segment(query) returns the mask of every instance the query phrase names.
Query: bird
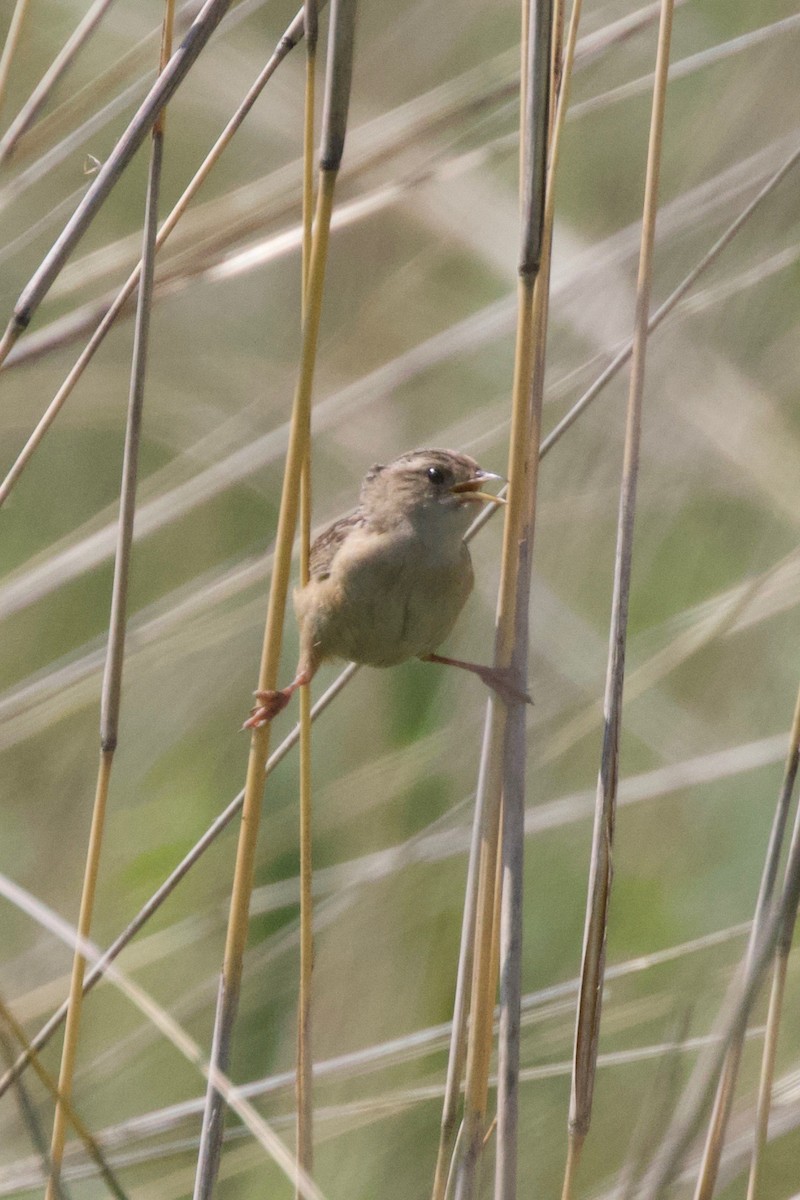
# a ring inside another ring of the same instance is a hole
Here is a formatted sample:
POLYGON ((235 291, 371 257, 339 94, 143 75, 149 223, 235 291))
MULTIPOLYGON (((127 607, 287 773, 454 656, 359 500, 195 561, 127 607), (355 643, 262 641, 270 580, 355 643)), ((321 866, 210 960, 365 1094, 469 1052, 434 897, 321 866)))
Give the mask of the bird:
POLYGON ((478 676, 507 703, 531 702, 529 696, 515 687, 508 670, 445 657, 435 652, 451 631, 473 587, 474 577, 470 553, 464 537, 479 505, 505 503, 500 497, 480 490, 486 482, 503 478, 481 468, 472 456, 452 450, 424 448, 406 452, 387 464, 374 464, 363 478, 357 508, 350 514, 335 521, 316 538, 310 550, 308 582, 294 591, 294 606, 300 634, 300 652, 295 678, 284 689, 255 692, 257 703, 242 728, 257 729, 272 720, 286 707, 295 691, 310 682, 322 662, 337 658, 384 669, 414 658, 461 668, 478 676))

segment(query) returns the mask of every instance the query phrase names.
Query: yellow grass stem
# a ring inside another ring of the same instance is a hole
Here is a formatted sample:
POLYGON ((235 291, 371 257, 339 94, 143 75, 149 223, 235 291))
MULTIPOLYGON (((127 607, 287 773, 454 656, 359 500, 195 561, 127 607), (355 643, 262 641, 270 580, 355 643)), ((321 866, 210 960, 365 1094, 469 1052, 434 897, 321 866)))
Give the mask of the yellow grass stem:
MULTIPOLYGON (((478 861, 478 885, 465 1087, 463 1149, 456 1176, 455 1200, 469 1200, 475 1191, 479 1160, 485 1136, 486 1105, 497 980, 497 959, 493 951, 492 931, 494 926, 500 840, 500 801, 503 778, 503 752, 508 716, 507 708, 492 697, 489 702, 480 778, 478 786, 481 828, 478 861)), ((535 337, 542 332, 543 300, 536 304, 538 260, 521 268, 518 286, 518 310, 508 471, 509 480, 496 625, 495 665, 510 667, 517 634, 517 608, 520 565, 519 549, 533 516, 538 442, 531 448, 531 398, 536 357, 535 337)), ((541 236, 526 228, 523 233, 523 264, 529 247, 541 236)))
MULTIPOLYGON (((331 214, 337 171, 321 169, 302 338, 300 368, 294 402, 276 539, 274 562, 257 690, 266 691, 276 689, 291 565, 292 549, 298 514, 301 472, 308 453, 311 399, 322 302, 331 214)), ((222 1071, 227 1071, 239 998, 256 848, 270 737, 269 723, 252 732, 223 964, 215 1021, 212 1063, 222 1071)), ((224 1117, 224 1099, 211 1083, 207 1091, 194 1200, 210 1198, 218 1168, 224 1117)))
MULTIPOLYGON (((545 170, 549 125, 549 93, 552 86, 552 46, 548 30, 543 54, 529 5, 522 4, 521 102, 528 140, 521 173, 522 239, 508 471, 509 480, 496 625, 495 664, 524 671, 527 660, 527 620, 523 631, 518 620, 522 596, 527 596, 539 455, 540 417, 549 272, 539 273, 540 258, 548 262, 552 217, 548 225, 546 195, 552 188, 552 170, 545 170), (531 67, 531 52, 539 54, 538 73, 531 67), (525 565, 521 568, 520 549, 525 544, 525 565), (538 88, 538 97, 529 95, 529 88, 538 88)), ((491 937, 497 904, 496 881, 501 878, 500 799, 505 752, 508 710, 491 698, 487 712, 464 920, 448 1074, 432 1200, 442 1200, 448 1176, 447 1163, 455 1133, 455 1118, 467 1005, 471 1001, 463 1121, 454 1155, 456 1200, 469 1200, 476 1186, 478 1163, 485 1141, 486 1103, 498 964, 491 937), (464 980, 471 973, 469 992, 464 980)), ((503 1135, 502 1163, 496 1185, 503 1196, 516 1172, 516 1111, 499 1113, 499 1127, 503 1135)), ((519 1047, 516 1041, 509 1051, 517 1066, 511 1065, 515 1105, 519 1047)), ((524 715, 514 713, 512 730, 521 719, 524 743, 524 715)), ((518 957, 510 969, 518 973, 518 957)), ((536 23, 541 29, 542 17, 537 12, 536 23)))
POLYGON ((725 1134, 732 1107, 741 1058, 745 1030, 741 1029, 741 1035, 731 1045, 726 1056, 718 1084, 705 1141, 703 1156, 694 1195, 694 1200, 709 1200, 714 1193, 719 1164, 724 1143, 725 1134))
POLYGON ((610 639, 604 705, 605 732, 598 780, 574 1050, 569 1119, 569 1144, 562 1200, 569 1200, 574 1172, 590 1123, 600 1023, 608 914, 612 876, 612 855, 618 776, 618 763, 631 566, 652 271, 652 263, 672 21, 673 0, 662 0, 647 160, 632 363, 620 497, 610 639))
MULTIPOLYGON (((50 1171, 45 1200, 56 1200, 58 1193, 58 1180, 62 1163, 68 1117, 66 1105, 71 1099, 73 1078, 80 1026, 86 960, 80 949, 76 949, 73 960, 64 1038, 58 1084, 58 1099, 56 1104, 50 1151, 50 1171)), ((80 939, 88 939, 90 935, 111 770, 113 762, 113 750, 101 750, 77 930, 80 939)))
MULTIPOLYGON (((483 832, 480 849, 478 890, 465 1085, 462 1156, 457 1165, 455 1200, 466 1200, 472 1194, 484 1140, 486 1110, 497 982, 496 967, 497 960, 493 945, 499 835, 499 767, 505 723, 504 714, 498 713, 489 732, 492 739, 492 778, 487 789, 488 798, 498 800, 483 832)), ((500 704, 490 700, 491 707, 499 710, 500 704)))
MULTIPOLYGON (((497 978, 492 935, 494 924, 498 856, 502 753, 507 713, 505 706, 491 696, 488 703, 476 812, 480 832, 477 856, 477 884, 470 993, 471 999, 466 1061, 463 1133, 460 1137, 460 1160, 456 1163, 455 1200, 466 1200, 472 1195, 485 1133, 485 1118, 497 978)), ((531 335, 534 303, 534 277, 521 274, 518 286, 518 315, 509 457, 509 480, 498 605, 495 664, 508 667, 513 643, 513 602, 516 590, 517 548, 526 506, 524 479, 525 458, 528 447, 528 401, 533 362, 531 335)), ((448 1148, 441 1143, 435 1185, 441 1188, 448 1174, 442 1160, 448 1148)))
MULTIPOLYGON (((128 585, 138 469, 138 453, 144 393, 148 335, 153 280, 158 201, 163 147, 163 111, 153 127, 151 154, 144 223, 142 284, 137 312, 120 497, 120 510, 107 651, 101 701, 101 751, 77 931, 83 940, 90 936, 111 773, 117 741, 126 627, 128 585)), ((66 1102, 71 1101, 75 1062, 80 1031, 85 963, 81 948, 75 950, 52 1136, 46 1200, 56 1200, 59 1193, 58 1181, 63 1157, 67 1118, 66 1102)), ((163 72, 170 55, 175 0, 165 0, 159 73, 163 72)))
POLYGON ((788 966, 789 947, 779 947, 774 965, 760 1075, 754 1129, 753 1147, 750 1166, 746 1200, 758 1200, 764 1151, 767 1139, 778 1040, 788 966))

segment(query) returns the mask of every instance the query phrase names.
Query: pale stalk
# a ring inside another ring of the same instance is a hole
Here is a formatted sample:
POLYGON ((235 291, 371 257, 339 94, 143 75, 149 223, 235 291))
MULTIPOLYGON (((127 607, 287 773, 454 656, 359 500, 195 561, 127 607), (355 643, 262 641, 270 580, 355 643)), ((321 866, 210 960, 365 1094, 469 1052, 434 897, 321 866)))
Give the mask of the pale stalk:
MULTIPOLYGON (((507 709, 491 697, 488 704, 478 784, 464 911, 448 1069, 432 1200, 441 1200, 453 1180, 455 1200, 467 1200, 473 1194, 483 1145, 497 971, 493 964, 491 932, 498 867, 501 764, 506 735, 507 709), (464 1116, 456 1145, 456 1122, 468 1008, 470 1017, 466 1056, 464 1116)), ((510 667, 517 638, 518 551, 527 517, 533 510, 536 464, 530 482, 530 401, 534 362, 534 286, 541 256, 551 73, 550 5, 522 7, 521 105, 526 132, 520 172, 522 239, 518 289, 518 308, 508 474, 509 482, 496 624, 495 665, 510 667)), ((524 677, 517 684, 525 691, 524 677)))
MULTIPOLYGON (((536 520, 549 306, 551 257, 559 144, 568 105, 580 13, 580 0, 574 0, 562 61, 564 7, 559 1, 554 7, 552 28, 542 28, 543 16, 537 12, 532 31, 534 41, 526 83, 533 93, 525 103, 529 172, 533 180, 530 211, 523 215, 524 223, 539 230, 539 244, 523 252, 522 266, 536 275, 531 331, 534 358, 531 366, 527 472, 527 506, 519 540, 512 656, 512 669, 518 681, 527 681, 529 658, 529 613, 532 561, 536 520)), ((509 712, 504 747, 500 861, 502 876, 497 1108, 497 1147, 494 1188, 495 1200, 516 1200, 517 1195, 524 877, 525 768, 527 744, 526 712, 520 706, 509 712)))
MULTIPOLYGON (((311 1020, 313 956, 312 776, 311 771, 312 738, 311 733, 311 688, 307 683, 299 689, 300 742, 299 747, 299 861, 300 893, 300 974, 298 994, 296 1086, 296 1152, 298 1164, 310 1173, 313 1168, 313 1061, 311 1020)), ((306 81, 303 154, 303 229, 301 295, 302 320, 306 315, 306 296, 312 244, 315 81, 317 35, 317 15, 316 0, 306 0, 304 11, 306 38, 306 81)), ((311 437, 310 425, 307 434, 308 452, 302 466, 300 504, 300 583, 303 587, 309 580, 311 520, 311 437)))
POLYGON ((604 738, 597 789, 573 1060, 567 1157, 561 1200, 571 1200, 573 1180, 590 1122, 601 1013, 608 913, 612 876, 612 855, 618 779, 618 764, 635 513, 654 242, 673 7, 673 0, 663 0, 659 28, 646 174, 631 373, 620 496, 608 660, 604 702, 604 738))
MULTIPOLYGON (((552 12, 550 0, 530 4, 528 45, 523 47, 522 86, 523 131, 526 147, 523 176, 517 325, 508 473, 509 481, 496 626, 495 665, 514 670, 516 687, 525 690, 524 668, 527 661, 527 621, 520 622, 519 594, 527 594, 528 557, 522 564, 519 551, 532 540, 538 467, 538 422, 533 380, 537 362, 543 363, 541 347, 546 325, 546 298, 539 269, 544 250, 544 218, 549 134, 552 54, 552 12)), ((520 749, 519 740, 513 733, 525 719, 522 705, 515 713, 491 699, 488 710, 479 782, 481 825, 473 971, 465 1085, 463 1153, 456 1165, 455 1200, 470 1200, 475 1195, 484 1140, 497 976, 491 941, 500 840, 500 798, 504 786, 520 780, 520 764, 506 762, 506 748, 520 749)), ((515 1099, 519 1044, 508 1040, 519 1020, 512 1010, 519 1000, 516 978, 506 994, 505 1048, 505 1066, 514 1079, 504 1093, 502 1122, 505 1141, 499 1186, 513 1193, 516 1170, 516 1112, 506 1108, 515 1099)), ((508 916, 506 912, 503 969, 508 978, 519 970, 519 957, 509 963, 508 916)), ((517 821, 520 792, 512 787, 506 801, 515 805, 512 821, 517 821)), ((509 863, 503 862, 504 885, 509 863)))

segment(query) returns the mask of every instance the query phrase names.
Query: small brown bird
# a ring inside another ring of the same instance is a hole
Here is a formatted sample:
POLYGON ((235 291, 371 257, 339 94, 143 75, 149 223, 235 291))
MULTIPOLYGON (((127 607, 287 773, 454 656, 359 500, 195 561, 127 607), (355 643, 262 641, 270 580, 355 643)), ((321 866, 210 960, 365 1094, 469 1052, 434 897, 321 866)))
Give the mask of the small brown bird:
POLYGON ((311 546, 308 583, 294 592, 294 605, 300 632, 300 654, 295 680, 282 690, 255 693, 259 703, 243 727, 256 728, 273 719, 288 703, 295 690, 310 681, 323 660, 337 658, 378 667, 389 667, 413 658, 461 667, 478 675, 508 703, 530 701, 515 688, 504 670, 442 657, 434 652, 452 629, 473 585, 473 568, 464 536, 475 514, 475 504, 504 502, 480 489, 485 481, 501 478, 481 469, 472 457, 445 449, 420 449, 406 453, 389 464, 372 466, 363 480, 357 510, 327 528, 311 546))

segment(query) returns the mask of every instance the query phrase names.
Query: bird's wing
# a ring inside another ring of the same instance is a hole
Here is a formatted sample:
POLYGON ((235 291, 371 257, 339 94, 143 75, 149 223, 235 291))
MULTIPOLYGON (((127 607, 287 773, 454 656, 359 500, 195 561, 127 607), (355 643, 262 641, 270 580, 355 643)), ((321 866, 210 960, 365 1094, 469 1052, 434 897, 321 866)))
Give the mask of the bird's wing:
POLYGON ((364 524, 363 513, 357 511, 334 522, 316 538, 310 549, 309 570, 310 578, 319 581, 326 579, 329 575, 333 561, 343 542, 352 531, 364 524))

